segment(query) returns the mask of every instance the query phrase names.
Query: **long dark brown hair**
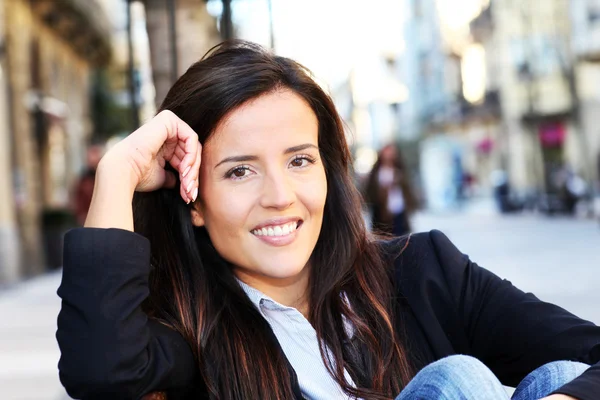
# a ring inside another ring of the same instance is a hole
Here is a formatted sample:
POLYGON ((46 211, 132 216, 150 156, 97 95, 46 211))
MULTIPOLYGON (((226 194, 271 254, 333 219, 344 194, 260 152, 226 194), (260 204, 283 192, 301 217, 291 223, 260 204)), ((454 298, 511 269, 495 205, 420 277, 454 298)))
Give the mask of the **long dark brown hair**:
MULTIPOLYGON (((393 272, 388 261, 384 259, 381 245, 370 236, 363 221, 360 196, 351 179, 351 157, 346 141, 343 125, 331 99, 315 82, 307 70, 292 60, 274 55, 254 44, 236 41, 216 46, 200 61, 191 66, 169 91, 160 108, 171 110, 194 129, 203 144, 226 115, 250 100, 280 89, 293 91, 308 103, 318 119, 318 143, 327 177, 328 190, 321 233, 312 255, 308 294, 310 323, 314 326, 321 344, 321 354, 332 376, 349 395, 367 399, 390 399, 398 394, 412 375, 402 341, 395 329, 393 272), (344 317, 354 325, 354 333, 351 339, 344 328, 344 317), (346 369, 355 382, 355 388, 343 377, 346 369)), ((205 228, 192 226, 190 207, 181 198, 177 189, 163 189, 152 193, 136 193, 134 200, 135 230, 149 239, 152 247, 152 267, 150 281, 150 295, 144 306, 149 315, 175 328, 188 341, 196 356, 200 372, 211 399, 293 399, 290 369, 268 325, 247 297, 234 277, 231 266, 214 249, 205 228)))

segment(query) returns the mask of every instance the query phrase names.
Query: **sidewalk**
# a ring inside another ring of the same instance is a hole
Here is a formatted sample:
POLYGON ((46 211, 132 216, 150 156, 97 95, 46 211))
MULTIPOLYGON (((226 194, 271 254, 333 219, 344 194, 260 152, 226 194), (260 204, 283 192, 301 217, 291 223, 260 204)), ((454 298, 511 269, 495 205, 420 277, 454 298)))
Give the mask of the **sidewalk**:
POLYGON ((65 400, 69 398, 59 381, 57 365, 60 354, 55 337, 57 316, 60 308, 60 300, 56 293, 60 280, 60 270, 30 280, 0 291, 0 317, 3 322, 0 326, 0 398, 10 400, 65 400))

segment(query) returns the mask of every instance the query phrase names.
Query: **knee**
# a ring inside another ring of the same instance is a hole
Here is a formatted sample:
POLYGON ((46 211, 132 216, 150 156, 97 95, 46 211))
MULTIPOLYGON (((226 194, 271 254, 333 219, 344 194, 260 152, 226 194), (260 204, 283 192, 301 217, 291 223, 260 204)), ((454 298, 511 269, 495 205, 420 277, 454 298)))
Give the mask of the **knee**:
POLYGON ((463 355, 454 355, 439 360, 430 364, 421 370, 403 391, 397 400, 421 398, 428 399, 455 399, 504 398, 505 394, 503 387, 491 371, 482 362, 475 358, 463 355))
POLYGON ((465 355, 452 355, 436 361, 428 365, 425 369, 428 373, 442 377, 446 379, 451 378, 459 378, 461 379, 467 376, 492 374, 488 367, 479 360, 473 357, 465 355))
POLYGON ((568 361, 555 361, 546 364, 536 369, 533 373, 537 379, 542 379, 546 381, 551 381, 556 383, 554 384, 565 384, 576 378, 589 368, 589 365, 580 362, 568 361))
POLYGON ((488 368, 479 360, 471 356, 465 355, 452 355, 438 360, 428 365, 426 368, 438 369, 443 370, 449 369, 451 370, 455 370, 463 368, 488 368))
POLYGON ((544 365, 538 368, 525 377, 521 383, 517 387, 512 399, 520 399, 541 398, 546 396, 573 380, 583 373, 590 366, 579 362, 565 361, 556 361, 544 365))

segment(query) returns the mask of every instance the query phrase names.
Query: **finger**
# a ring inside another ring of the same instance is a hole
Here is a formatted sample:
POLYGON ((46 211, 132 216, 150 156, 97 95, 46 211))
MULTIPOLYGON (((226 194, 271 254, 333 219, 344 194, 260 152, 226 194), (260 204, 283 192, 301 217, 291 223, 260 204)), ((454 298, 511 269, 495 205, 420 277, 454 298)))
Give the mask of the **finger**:
POLYGON ((182 178, 182 182, 188 195, 192 202, 196 200, 198 194, 199 182, 198 178, 199 176, 200 163, 201 153, 201 147, 200 143, 196 143, 194 157, 193 161, 190 166, 186 170, 185 177, 182 178))
POLYGON ((193 165, 192 170, 196 173, 194 182, 195 184, 195 188, 191 194, 192 197, 192 201, 196 201, 198 194, 199 184, 200 184, 199 180, 201 161, 201 148, 202 148, 201 144, 199 144, 197 149, 196 158, 193 165))
POLYGON ((190 166, 189 173, 181 180, 183 189, 192 202, 196 200, 198 195, 199 183, 199 172, 201 160, 201 146, 202 145, 198 144, 194 161, 194 163, 190 166))
POLYGON ((195 190, 195 177, 188 177, 193 168, 194 163, 199 145, 198 136, 189 125, 172 112, 168 110, 164 110, 159 114, 166 131, 166 135, 165 142, 174 145, 174 150, 169 156, 168 162, 179 172, 181 184, 180 187, 180 193, 184 201, 189 204, 193 199, 192 194, 195 190), (180 149, 184 149, 182 154, 180 149))
POLYGON ((178 159, 182 160, 184 159, 186 154, 185 151, 184 147, 180 146, 177 146, 174 151, 174 157, 178 158, 178 159))
POLYGON ((199 144, 198 135, 192 130, 190 126, 179 118, 176 117, 176 124, 178 140, 178 148, 183 147, 185 154, 182 159, 182 165, 183 171, 182 176, 187 176, 194 162, 199 144), (181 146, 182 142, 184 146, 181 146))
POLYGON ((199 146, 198 137, 194 136, 195 137, 187 137, 183 145, 185 154, 179 167, 182 174, 182 178, 184 178, 189 174, 192 169, 195 160, 198 147, 199 146))
POLYGON ((168 158, 173 158, 172 166, 177 169, 183 179, 189 172, 194 160, 198 143, 198 136, 192 128, 175 114, 169 110, 163 110, 159 115, 161 123, 164 125, 166 134, 165 142, 175 144, 175 148, 182 147, 185 154, 176 156, 173 154, 168 158))

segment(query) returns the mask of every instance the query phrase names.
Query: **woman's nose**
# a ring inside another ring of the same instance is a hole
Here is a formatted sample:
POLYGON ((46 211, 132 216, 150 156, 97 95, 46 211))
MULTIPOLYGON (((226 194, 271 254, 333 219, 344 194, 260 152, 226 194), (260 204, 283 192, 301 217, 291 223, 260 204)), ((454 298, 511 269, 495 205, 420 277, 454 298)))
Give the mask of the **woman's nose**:
POLYGON ((294 203, 296 197, 292 182, 289 179, 284 172, 274 174, 270 174, 265 178, 263 186, 263 192, 261 198, 261 206, 265 208, 285 209, 294 203))

